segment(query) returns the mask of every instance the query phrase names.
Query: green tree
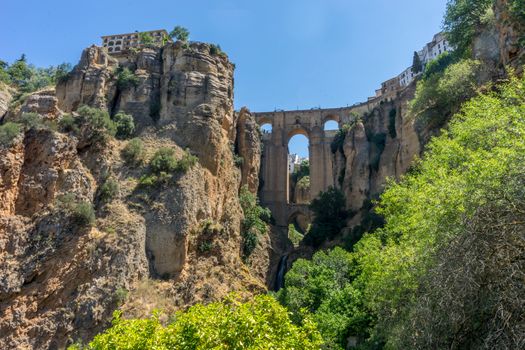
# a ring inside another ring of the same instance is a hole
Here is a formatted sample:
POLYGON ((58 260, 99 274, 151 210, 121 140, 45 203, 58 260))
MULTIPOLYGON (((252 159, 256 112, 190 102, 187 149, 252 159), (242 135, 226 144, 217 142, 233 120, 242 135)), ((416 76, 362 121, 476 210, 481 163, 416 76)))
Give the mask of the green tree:
MULTIPOLYGON (((488 319, 496 320, 494 310, 509 310, 508 305, 499 304, 491 297, 503 289, 485 290, 468 277, 482 279, 483 274, 473 275, 477 270, 448 270, 454 266, 458 266, 459 260, 446 263, 441 267, 437 263, 445 263, 452 253, 459 259, 484 245, 455 244, 456 240, 471 239, 474 233, 480 238, 507 232, 508 224, 497 215, 507 204, 510 209, 521 202, 523 186, 512 183, 512 179, 523 179, 525 173, 523 168, 525 141, 521 136, 525 131, 525 81, 512 78, 510 82, 499 87, 496 92, 490 92, 472 99, 450 121, 449 128, 429 144, 423 160, 398 184, 391 182, 382 196, 377 211, 385 217, 386 225, 372 234, 365 235, 355 248, 360 273, 354 284, 362 289, 365 305, 378 320, 374 332, 376 340, 384 340, 390 348, 399 348, 398 344, 404 344, 403 337, 410 335, 409 341, 419 345, 432 338, 437 342, 428 348, 468 348, 480 341, 492 343, 496 339, 515 339, 510 328, 500 327, 501 323, 484 322, 488 319), (425 285, 435 287, 440 282, 454 283, 441 288, 473 288, 458 295, 465 302, 475 295, 488 297, 475 307, 448 299, 457 297, 431 292, 425 285), (440 326, 422 323, 420 328, 410 320, 421 320, 425 307, 441 305, 441 309, 432 309, 432 320, 440 320, 440 326), (425 282, 432 268, 436 268, 436 281, 425 282), (504 329, 506 333, 492 339, 488 337, 504 329), (413 304, 418 298, 418 290, 421 290, 422 303, 413 304), (457 275, 442 275, 443 271, 453 272, 457 275), (468 314, 468 320, 454 317, 468 314), (445 331, 450 334, 439 340, 445 331), (478 217, 481 208, 485 216, 478 217), (440 341, 448 343, 444 347, 440 341), (491 215, 490 208, 496 211, 491 215)), ((490 247, 490 249, 501 249, 497 256, 501 258, 499 268, 510 270, 514 260, 502 257, 512 253, 508 247, 490 247)), ((514 282, 501 280, 501 275, 494 274, 482 282, 503 285, 514 282)), ((509 292, 516 288, 508 284, 509 292)))
POLYGON ((20 125, 15 123, 9 122, 6 123, 0 126, 0 145, 5 146, 9 146, 15 138, 15 137, 19 135, 21 131, 20 125))
POLYGON ((113 120, 115 124, 116 128, 116 137, 119 139, 127 139, 131 137, 135 131, 135 126, 133 116, 120 112, 114 116, 113 120))
POLYGON ((186 42, 188 41, 190 33, 189 32, 187 29, 181 26, 176 26, 169 34, 171 38, 173 38, 179 41, 186 42))
POLYGON ((325 348, 336 349, 345 349, 348 336, 366 336, 369 318, 363 306, 361 292, 351 284, 357 273, 355 259, 352 255, 339 247, 327 252, 319 251, 309 260, 300 259, 295 262, 285 277, 285 287, 277 293, 277 299, 291 311, 293 321, 300 323, 304 314, 304 309, 312 313, 325 342, 325 348))
POLYGON ((411 69, 412 73, 417 74, 418 74, 423 71, 423 65, 420 57, 418 53, 416 52, 414 52, 412 68, 411 69))
POLYGON ((305 243, 309 244, 313 246, 318 246, 326 240, 335 238, 346 225, 346 220, 350 214, 345 209, 346 206, 344 194, 339 190, 331 186, 327 191, 320 193, 318 197, 314 199, 310 205, 310 209, 312 210, 314 217, 310 231, 305 236, 305 243))
POLYGON ((99 144, 103 144, 107 142, 109 138, 114 137, 116 133, 116 128, 115 123, 111 120, 107 111, 86 106, 82 106, 77 110, 78 116, 74 121, 78 128, 78 133, 82 138, 86 144, 90 145, 99 144))
POLYGON ((444 23, 444 28, 447 34, 447 37, 451 45, 461 54, 465 57, 469 57, 474 36, 481 27, 486 14, 492 7, 494 0, 448 0, 444 23))
POLYGON ((139 83, 139 79, 129 68, 125 67, 119 67, 117 70, 117 86, 120 90, 124 90, 128 89, 132 87, 137 87, 139 83))
POLYGON ((313 323, 309 318, 305 318, 302 325, 298 326, 292 323, 286 310, 271 297, 267 296, 257 296, 251 301, 243 303, 233 296, 224 301, 211 303, 205 306, 198 304, 190 308, 185 312, 180 312, 173 318, 173 322, 164 327, 160 321, 158 312, 148 319, 123 319, 119 311, 115 313, 112 327, 103 333, 96 336, 92 342, 88 345, 88 349, 132 349, 136 350, 159 349, 197 350, 218 349, 293 349, 316 350, 322 346, 322 340, 313 323))
POLYGON ((150 162, 150 168, 153 173, 158 175, 163 172, 167 173, 171 173, 177 169, 177 161, 174 156, 175 152, 173 148, 163 147, 156 151, 152 158, 150 162))
POLYGON ((147 46, 153 45, 154 43, 154 39, 152 35, 148 32, 142 32, 138 34, 138 36, 140 44, 147 46))
POLYGON ((141 139, 135 138, 128 142, 122 151, 121 155, 128 164, 135 165, 139 164, 143 162, 145 153, 144 149, 144 145, 141 139))

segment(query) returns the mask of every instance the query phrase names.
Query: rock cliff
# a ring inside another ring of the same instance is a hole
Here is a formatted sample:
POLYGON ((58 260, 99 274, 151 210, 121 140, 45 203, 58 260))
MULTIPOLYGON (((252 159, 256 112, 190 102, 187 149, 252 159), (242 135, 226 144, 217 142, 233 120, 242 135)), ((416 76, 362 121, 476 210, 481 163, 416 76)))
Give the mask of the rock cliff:
POLYGON ((102 148, 83 140, 82 133, 62 132, 43 126, 29 128, 8 146, 0 146, 0 267, 4 272, 0 281, 0 348, 61 348, 77 340, 85 341, 108 325, 113 310, 120 306, 130 316, 147 315, 155 306, 170 310, 186 307, 196 302, 217 299, 232 291, 247 295, 264 291, 268 261, 269 237, 263 237, 252 258, 257 263, 245 264, 241 258, 241 221, 243 216, 238 197, 239 188, 245 184, 253 192, 257 191, 260 150, 258 129, 249 111, 233 112, 233 66, 224 54, 211 54, 210 45, 173 43, 163 47, 138 50, 116 58, 109 56, 105 50, 94 46, 84 50, 79 65, 52 91, 40 92, 28 97, 10 119, 16 122, 24 112, 39 113, 43 120, 61 120, 67 112, 75 117, 78 107, 85 105, 106 110, 112 116, 121 111, 131 114, 137 126, 136 134, 144 143, 146 160, 161 147, 170 147, 179 159, 189 152, 198 157, 197 165, 158 186, 145 188, 139 184, 140 177, 148 173, 147 165, 130 165, 122 159, 121 152, 128 142, 111 139, 102 148), (71 208, 80 203, 87 203, 95 208, 96 221, 93 227, 80 226, 71 208), (102 199, 103 186, 109 178, 118 184, 118 192, 110 202, 102 199), (131 83, 124 81, 121 73, 125 69, 134 75, 131 83))

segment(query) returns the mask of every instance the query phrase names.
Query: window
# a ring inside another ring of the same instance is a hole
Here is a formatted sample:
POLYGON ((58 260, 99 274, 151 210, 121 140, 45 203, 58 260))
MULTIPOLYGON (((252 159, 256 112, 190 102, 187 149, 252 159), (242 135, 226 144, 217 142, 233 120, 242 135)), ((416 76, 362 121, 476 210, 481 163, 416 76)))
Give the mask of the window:
POLYGON ((120 47, 117 46, 117 48, 116 46, 114 51, 117 52, 115 51, 120 51, 120 47))

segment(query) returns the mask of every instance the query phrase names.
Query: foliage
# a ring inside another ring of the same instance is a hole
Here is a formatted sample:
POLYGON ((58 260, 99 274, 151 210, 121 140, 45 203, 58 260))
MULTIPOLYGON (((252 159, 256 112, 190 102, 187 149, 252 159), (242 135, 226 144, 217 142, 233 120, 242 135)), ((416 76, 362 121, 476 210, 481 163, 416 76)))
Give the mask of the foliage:
POLYGON ((155 153, 150 161, 150 168, 153 173, 158 175, 162 172, 169 173, 174 172, 177 167, 177 161, 174 156, 175 152, 173 148, 166 147, 162 147, 157 151, 155 153))
POLYGON ((304 235, 302 234, 296 229, 294 224, 289 224, 288 229, 288 237, 294 246, 294 247, 298 247, 303 239, 304 237, 304 235))
POLYGON ((297 181, 296 188, 301 189, 309 189, 310 187, 310 176, 304 176, 298 182, 297 181))
POLYGON ((116 127, 114 123, 111 119, 107 111, 86 106, 82 106, 77 110, 78 116, 75 120, 75 123, 79 130, 79 134, 91 144, 105 144, 110 137, 114 137, 116 132, 116 127))
POLYGON ((483 24, 483 19, 493 4, 494 0, 448 0, 444 23, 444 28, 447 33, 447 37, 451 45, 456 48, 457 52, 466 57, 470 55, 471 47, 475 34, 483 24))
POLYGON ((112 178, 108 178, 100 188, 99 197, 102 202, 108 202, 110 201, 118 195, 119 191, 119 186, 118 182, 114 179, 112 178))
POLYGON ((324 348, 335 349, 345 349, 347 336, 364 334, 368 324, 368 317, 363 307, 361 292, 351 285, 357 272, 354 256, 339 247, 327 252, 320 251, 316 253, 311 260, 298 259, 285 277, 285 287, 277 293, 277 299, 292 312, 292 319, 300 323, 304 314, 303 309, 311 312, 325 341, 324 348))
POLYGON ((305 242, 315 247, 318 246, 326 240, 333 239, 346 225, 346 220, 350 214, 344 209, 346 205, 344 194, 339 190, 330 186, 326 192, 321 192, 318 197, 314 199, 310 205, 310 210, 312 210, 314 217, 310 231, 305 236, 305 242))
MULTIPOLYGON (((385 227, 365 236, 355 247, 360 273, 355 283, 362 290, 366 306, 378 320, 374 332, 375 340, 385 340, 390 348, 396 348, 405 341, 421 344, 426 341, 436 341, 430 348, 450 348, 454 343, 457 348, 467 348, 478 341, 478 330, 488 337, 500 331, 500 324, 482 321, 498 307, 504 307, 491 297, 492 289, 482 289, 473 282, 458 297, 469 299, 482 292, 487 291, 487 298, 475 307, 459 302, 446 302, 442 293, 429 291, 429 287, 447 281, 451 288, 461 289, 469 277, 481 279, 484 273, 459 269, 451 270, 458 275, 442 275, 453 266, 458 266, 458 260, 446 263, 452 253, 458 257, 467 254, 477 254, 475 250, 483 247, 481 241, 472 246, 457 242, 472 241, 474 232, 480 240, 490 237, 506 239, 495 235, 508 232, 509 226, 496 215, 487 215, 490 211, 486 206, 505 214, 504 207, 514 208, 522 197, 522 185, 509 186, 513 179, 524 177, 523 158, 525 142, 522 136, 525 131, 525 81, 514 78, 510 83, 502 85, 498 91, 479 96, 468 102, 449 124, 449 129, 429 144, 424 160, 398 184, 391 183, 382 196, 378 212, 386 218, 385 227), (428 323, 415 324, 410 320, 422 320, 424 312, 432 305, 441 305, 439 317, 441 324, 430 327, 428 323), (469 319, 456 319, 456 314, 469 314, 469 319), (445 328, 450 334, 441 339, 445 328), (440 341, 447 342, 446 346, 439 345, 440 341), (434 275, 436 280, 427 281, 434 275), (484 328, 477 328, 482 323, 484 328)), ((513 268, 511 260, 500 260, 499 269, 513 268)), ((502 249, 505 254, 513 253, 507 247, 490 247, 486 249, 502 249)), ((495 283, 507 283, 495 274, 484 278, 496 278, 495 283)), ((505 337, 513 337, 509 330, 505 337)))
POLYGON ((51 66, 47 68, 38 68, 28 63, 24 54, 20 58, 10 65, 5 62, 0 60, 0 81, 16 87, 20 92, 25 93, 32 92, 48 86, 54 85, 66 78, 72 67, 70 63, 63 63, 55 67, 51 66))
POLYGON ((259 242, 259 236, 266 233, 268 229, 268 224, 271 220, 271 213, 269 209, 261 207, 258 203, 258 200, 256 196, 250 192, 247 186, 243 186, 240 191, 239 198, 240 203, 243 210, 244 217, 242 223, 243 249, 243 256, 244 260, 247 260, 259 242))
POLYGON ((143 162, 145 153, 144 148, 144 144, 140 138, 134 138, 129 141, 123 149, 121 154, 125 161, 129 164, 135 165, 139 164, 143 162))
POLYGON ((210 55, 215 56, 225 56, 225 54, 222 50, 220 46, 221 45, 211 44, 210 45, 210 55))
POLYGON ((338 151, 343 152, 343 147, 346 136, 350 130, 352 130, 354 124, 344 124, 338 131, 331 144, 331 150, 334 154, 338 151))
POLYGON ((173 38, 179 41, 186 42, 188 41, 190 33, 189 32, 187 29, 181 26, 176 26, 169 34, 171 38, 173 38))
POLYGON ((44 124, 42 117, 39 114, 32 112, 28 113, 23 113, 20 119, 20 123, 27 129, 30 129, 42 127, 44 124))
POLYGON ((78 224, 82 226, 93 226, 95 222, 96 217, 95 216, 95 212, 92 204, 86 201, 82 201, 77 203, 72 207, 72 211, 71 213, 74 221, 78 224))
POLYGON ((456 63, 460 60, 456 54, 448 52, 444 52, 434 59, 427 63, 425 67, 424 72, 422 78, 427 79, 433 75, 439 73, 443 73, 447 67, 448 67, 452 64, 456 63))
POLYGON ((138 34, 138 36, 140 44, 144 45, 145 46, 149 46, 154 44, 154 39, 152 35, 148 32, 142 32, 138 34))
POLYGON ((453 114, 458 111, 462 103, 475 95, 478 87, 485 82, 482 65, 479 61, 473 60, 463 60, 449 66, 442 72, 437 72, 426 77, 418 82, 415 97, 410 104, 410 112, 423 123, 434 126, 439 126, 453 114))
POLYGON ((192 155, 189 149, 186 149, 182 157, 177 163, 176 170, 180 171, 185 173, 186 172, 197 164, 199 159, 197 156, 192 155))
POLYGON ((0 126, 0 145, 5 146, 9 146, 17 135, 19 135, 21 131, 20 125, 16 123, 10 122, 8 122, 0 126))
POLYGON ((322 340, 315 328, 315 324, 307 317, 301 326, 292 324, 285 308, 279 305, 271 296, 257 296, 251 301, 244 303, 240 302, 237 297, 232 296, 223 301, 211 303, 205 306, 198 304, 190 308, 185 312, 178 312, 171 323, 166 326, 161 325, 159 312, 155 312, 150 319, 123 319, 119 311, 115 312, 112 327, 95 337, 93 341, 88 345, 88 349, 132 349, 136 350, 157 349, 203 350, 209 349, 293 349, 316 350, 320 348, 322 340))
POLYGON ((423 64, 419 55, 418 52, 414 52, 413 58, 413 62, 411 70, 413 74, 418 74, 423 71, 423 64))
POLYGON ((201 253, 205 253, 213 249, 214 245, 212 241, 208 240, 205 240, 200 243, 198 247, 198 251, 201 253))
POLYGON ((310 167, 309 160, 303 160, 299 166, 297 170, 292 173, 292 178, 293 182, 298 183, 301 179, 310 175, 310 167))
POLYGON ((139 79, 129 68, 125 67, 124 68, 120 67, 117 70, 117 86, 120 90, 124 90, 128 89, 132 87, 137 87, 139 83, 139 79))
POLYGON ((79 130, 74 117, 70 114, 64 114, 60 120, 59 121, 59 125, 60 129, 64 132, 78 132, 79 130))
POLYGON ((116 128, 116 137, 119 139, 126 139, 132 136, 135 131, 135 126, 133 116, 120 112, 114 116, 113 120, 115 124, 116 128))

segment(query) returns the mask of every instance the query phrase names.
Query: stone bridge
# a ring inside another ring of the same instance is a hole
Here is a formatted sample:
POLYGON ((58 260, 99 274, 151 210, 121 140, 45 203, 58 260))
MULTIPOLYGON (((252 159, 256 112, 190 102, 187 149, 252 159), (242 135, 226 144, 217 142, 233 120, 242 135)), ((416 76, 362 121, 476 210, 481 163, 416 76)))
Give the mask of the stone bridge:
POLYGON ((356 117, 370 111, 378 104, 377 100, 344 108, 268 112, 264 113, 254 113, 257 123, 261 126, 269 124, 273 127, 271 133, 263 133, 263 151, 261 165, 261 186, 259 194, 261 202, 271 210, 278 226, 287 226, 299 213, 311 219, 311 214, 306 205, 291 204, 289 187, 288 144, 291 138, 296 135, 301 134, 307 137, 309 142, 310 182, 310 200, 314 198, 321 192, 334 185, 337 174, 332 174, 333 164, 333 157, 330 146, 337 132, 337 131, 324 131, 324 124, 329 121, 335 121, 340 125, 353 121, 356 117))

